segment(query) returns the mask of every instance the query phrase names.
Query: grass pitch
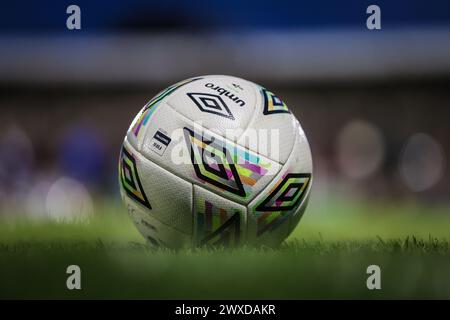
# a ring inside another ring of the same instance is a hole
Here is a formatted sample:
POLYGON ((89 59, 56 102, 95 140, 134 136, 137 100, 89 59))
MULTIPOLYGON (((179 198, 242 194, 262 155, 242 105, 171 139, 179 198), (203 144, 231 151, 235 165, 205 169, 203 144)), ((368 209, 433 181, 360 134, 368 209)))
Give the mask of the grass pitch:
POLYGON ((411 204, 382 204, 334 201, 323 205, 311 204, 299 226, 286 242, 279 248, 200 249, 173 251, 165 249, 153 250, 148 248, 128 218, 121 206, 97 206, 97 216, 88 222, 64 223, 18 219, 3 219, 0 228, 0 298, 115 298, 174 299, 288 299, 313 298, 450 298, 450 256, 449 252, 450 218, 446 207, 422 207, 411 204), (73 264, 80 265, 82 274, 82 290, 69 291, 66 287, 66 267, 73 264), (366 286, 366 268, 374 263, 381 267, 381 290, 369 291, 366 286))

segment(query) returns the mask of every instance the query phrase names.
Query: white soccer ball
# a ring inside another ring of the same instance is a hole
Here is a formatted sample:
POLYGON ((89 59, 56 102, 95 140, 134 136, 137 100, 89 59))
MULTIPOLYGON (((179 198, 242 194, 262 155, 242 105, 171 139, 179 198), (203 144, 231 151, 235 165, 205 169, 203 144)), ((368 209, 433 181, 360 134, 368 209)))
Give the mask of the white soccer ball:
POLYGON ((300 124, 281 99, 263 87, 248 81, 231 76, 215 75, 192 78, 173 85, 161 92, 146 104, 133 121, 126 135, 120 155, 119 174, 121 195, 136 226, 151 245, 174 248, 205 245, 238 245, 243 244, 276 246, 282 242, 296 227, 307 205, 312 182, 312 160, 309 144, 300 124))

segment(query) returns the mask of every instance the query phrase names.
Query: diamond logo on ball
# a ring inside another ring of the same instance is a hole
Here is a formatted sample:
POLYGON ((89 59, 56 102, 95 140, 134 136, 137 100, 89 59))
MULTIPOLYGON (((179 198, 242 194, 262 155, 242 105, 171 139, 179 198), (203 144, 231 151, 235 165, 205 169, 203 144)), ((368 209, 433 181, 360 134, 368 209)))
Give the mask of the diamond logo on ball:
POLYGON ((188 145, 192 163, 197 177, 203 181, 239 196, 245 197, 246 193, 238 172, 231 155, 224 142, 217 139, 200 134, 188 128, 184 128, 185 138, 188 145))
POLYGON ((186 93, 196 105, 202 112, 210 113, 234 120, 234 117, 228 107, 220 96, 218 95, 203 93, 186 93))

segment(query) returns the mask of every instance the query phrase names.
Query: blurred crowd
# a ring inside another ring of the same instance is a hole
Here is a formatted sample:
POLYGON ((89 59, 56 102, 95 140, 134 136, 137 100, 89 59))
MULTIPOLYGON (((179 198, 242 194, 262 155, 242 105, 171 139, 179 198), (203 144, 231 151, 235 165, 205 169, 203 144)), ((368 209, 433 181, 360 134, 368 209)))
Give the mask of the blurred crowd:
MULTIPOLYGON (((450 110, 446 107, 450 102, 450 93, 441 86, 393 85, 389 87, 368 84, 343 87, 276 87, 270 88, 283 98, 302 124, 310 141, 313 154, 315 179, 314 192, 318 197, 332 195, 346 198, 357 197, 378 200, 407 200, 448 202, 449 178, 448 166, 450 149, 447 121, 450 117, 450 110)), ((63 209, 87 212, 92 211, 92 202, 100 198, 118 198, 117 171, 117 159, 123 137, 134 116, 152 96, 169 83, 164 83, 158 88, 133 88, 118 90, 60 90, 50 89, 30 91, 26 96, 19 91, 1 95, 2 115, 0 123, 0 200, 2 213, 17 212, 39 216, 52 214, 69 215, 63 209)))

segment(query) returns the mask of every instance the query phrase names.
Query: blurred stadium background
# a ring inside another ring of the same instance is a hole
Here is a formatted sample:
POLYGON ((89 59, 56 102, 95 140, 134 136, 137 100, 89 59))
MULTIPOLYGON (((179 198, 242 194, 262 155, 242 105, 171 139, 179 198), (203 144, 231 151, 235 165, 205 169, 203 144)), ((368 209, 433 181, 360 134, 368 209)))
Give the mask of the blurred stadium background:
POLYGON ((266 299, 331 298, 450 298, 450 232, 450 128, 450 2, 445 0, 422 1, 418 0, 276 1, 181 1, 64 1, 2 2, 0 16, 0 298, 199 298, 266 299), (303 220, 287 242, 277 250, 244 248, 232 251, 189 250, 173 252, 149 250, 128 217, 118 195, 117 162, 122 139, 135 114, 156 93, 179 80, 203 74, 226 74, 239 76, 265 86, 282 97, 301 122, 309 139, 313 154, 315 180, 311 200, 303 220), (77 263, 83 270, 83 290, 68 291, 65 286, 67 265, 77 263), (383 275, 382 290, 369 291, 366 287, 366 267, 372 264, 380 265, 383 275), (81 8, 81 30, 66 29, 66 8, 73 3, 81 8), (381 8, 381 30, 366 29, 366 8, 375 3, 381 8), (88 223, 76 223, 89 216, 88 223))
POLYGON ((282 97, 303 125, 311 144, 315 169, 315 183, 310 208, 329 203, 329 208, 322 218, 333 215, 333 201, 368 201, 380 203, 405 203, 426 215, 429 208, 436 206, 450 207, 450 175, 449 170, 450 138, 450 2, 442 0, 430 1, 310 1, 180 1, 112 1, 106 2, 80 1, 82 30, 66 30, 66 8, 73 2, 44 0, 40 1, 3 3, 0 12, 0 210, 1 216, 50 217, 66 217, 95 213, 96 202, 102 200, 119 202, 116 167, 119 149, 124 135, 135 114, 158 91, 181 79, 204 74, 231 74, 262 84, 282 97), (381 30, 370 31, 366 27, 366 7, 374 3, 381 7, 381 30))

